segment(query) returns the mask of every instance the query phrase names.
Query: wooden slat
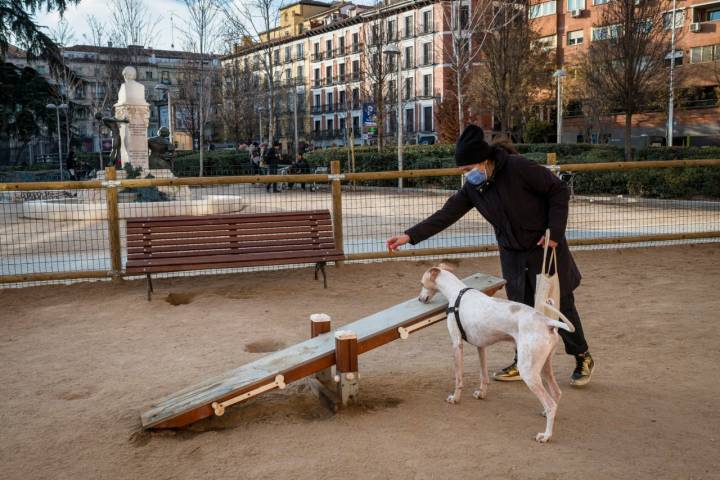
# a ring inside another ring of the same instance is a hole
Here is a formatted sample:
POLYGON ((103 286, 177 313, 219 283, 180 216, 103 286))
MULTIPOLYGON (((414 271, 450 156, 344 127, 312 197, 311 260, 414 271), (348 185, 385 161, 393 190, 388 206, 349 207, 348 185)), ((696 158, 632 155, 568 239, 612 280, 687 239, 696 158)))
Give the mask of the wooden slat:
MULTIPOLYGON (((306 227, 296 227, 253 230, 238 230, 237 236, 250 236, 264 234, 276 234, 278 235, 290 233, 305 233, 309 234, 316 231, 328 232, 333 230, 331 226, 319 226, 310 228, 306 227)), ((180 232, 169 234, 157 233, 159 234, 151 233, 142 235, 138 234, 128 235, 128 240, 147 239, 161 239, 196 238, 200 236, 207 237, 219 236, 228 237, 227 231, 209 231, 201 234, 194 232, 180 232)))
POLYGON ((254 260, 261 260, 266 259, 270 260, 291 259, 301 259, 307 257, 319 257, 324 255, 323 251, 306 250, 295 252, 277 252, 265 254, 263 253, 240 255, 226 255, 214 256, 210 255, 204 256, 194 256, 187 258, 151 259, 145 259, 139 262, 133 262, 134 265, 141 264, 148 267, 162 265, 162 266, 177 265, 183 265, 186 263, 195 263, 199 264, 214 263, 224 263, 228 262, 233 263, 239 261, 245 261, 250 262, 254 260))
POLYGON ((322 225, 332 225, 331 219, 302 219, 304 220, 273 222, 230 222, 207 224, 158 226, 154 225, 132 226, 127 227, 127 234, 140 234, 149 231, 156 233, 189 232, 196 231, 212 231, 245 229, 252 230, 258 230, 282 227, 296 227, 322 225))
MULTIPOLYGON (((219 237, 195 238, 190 241, 186 239, 156 239, 152 241, 152 246, 169 245, 203 244, 218 243, 226 242, 229 236, 219 237)), ((286 240, 302 238, 308 238, 305 232, 299 233, 291 233, 280 235, 259 235, 243 238, 243 241, 259 241, 286 240)), ((142 246, 150 243, 139 238, 138 240, 128 240, 127 245, 135 247, 142 246)), ((332 237, 331 231, 318 232, 317 238, 324 239, 328 237, 332 237)))
MULTIPOLYGON (((210 404, 215 401, 222 402, 270 382, 277 374, 282 374, 287 384, 332 366, 335 362, 334 348, 335 342, 333 335, 321 335, 268 355, 253 362, 209 379, 154 402, 148 411, 141 415, 142 425, 146 428, 163 428, 182 427, 213 414, 210 404)), ((439 295, 431 304, 422 304, 415 298, 342 327, 355 332, 358 337, 358 353, 365 352, 399 338, 397 327, 406 327, 443 312, 448 302, 439 295)), ((477 274, 463 280, 466 284, 488 293, 493 293, 505 283, 501 279, 481 274, 477 274)))
POLYGON ((183 258, 188 259, 191 263, 194 258, 199 257, 213 255, 243 255, 255 253, 278 252, 320 251, 333 250, 335 247, 333 242, 328 243, 320 244, 286 245, 278 246, 263 246, 239 248, 228 245, 221 249, 204 249, 200 251, 184 249, 167 252, 154 252, 150 254, 146 252, 132 254, 128 252, 128 263, 132 261, 139 260, 170 258, 183 258))
POLYGON ((139 267, 132 265, 128 269, 126 266, 126 274, 164 273, 182 271, 205 270, 252 267, 259 266, 286 265, 300 265, 325 261, 326 262, 343 260, 345 257, 342 252, 333 251, 322 255, 297 258, 250 260, 244 260, 237 256, 234 261, 230 262, 210 263, 183 265, 181 269, 176 265, 152 266, 147 266, 139 267))
POLYGON ((213 215, 191 216, 169 216, 135 217, 127 222, 132 223, 154 223, 177 222, 188 221, 188 222, 221 220, 222 221, 231 218, 239 219, 266 218, 289 218, 304 217, 312 215, 325 215, 329 216, 329 210, 314 210, 310 211, 283 212, 275 213, 239 214, 223 214, 213 215))
POLYGON ((331 235, 324 238, 300 238, 287 240, 259 241, 247 241, 237 242, 233 240, 215 243, 178 245, 164 246, 165 245, 140 246, 128 247, 128 254, 160 253, 179 251, 192 251, 209 250, 231 248, 246 248, 266 246, 266 245, 279 246, 312 245, 330 245, 334 247, 331 235))

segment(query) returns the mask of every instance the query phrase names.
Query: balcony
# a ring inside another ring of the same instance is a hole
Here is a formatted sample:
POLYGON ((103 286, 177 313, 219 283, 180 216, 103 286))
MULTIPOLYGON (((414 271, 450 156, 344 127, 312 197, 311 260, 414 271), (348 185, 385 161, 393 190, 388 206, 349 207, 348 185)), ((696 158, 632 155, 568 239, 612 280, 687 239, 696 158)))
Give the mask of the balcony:
POLYGON ((334 51, 331 49, 327 50, 324 52, 325 59, 330 59, 334 58, 334 51))
POLYGON ((311 108, 311 113, 314 115, 318 115, 323 113, 323 106, 321 105, 313 105, 311 108))
POLYGON ((354 53, 352 54, 359 53, 362 49, 362 45, 358 43, 359 44, 353 44, 350 48, 350 53, 354 53))
POLYGON ((435 33, 435 32, 432 25, 430 24, 424 24, 421 26, 420 33, 421 34, 428 34, 435 33))
POLYGON ((316 62, 322 61, 323 60, 323 56, 322 52, 316 52, 318 53, 313 53, 311 57, 311 61, 316 62))
POLYGON ((304 54, 296 54, 295 59, 297 61, 303 61, 304 59, 304 54))
POLYGON ((322 84, 322 82, 320 79, 316 78, 313 80, 312 87, 315 88, 321 88, 322 84))
POLYGON ((337 83, 342 84, 346 82, 346 81, 349 77, 345 74, 340 74, 336 77, 337 79, 337 83))
POLYGON ((418 64, 418 67, 429 66, 433 65, 434 63, 432 56, 427 56, 429 57, 423 57, 418 64))
POLYGON ((332 86, 334 83, 334 78, 333 76, 329 76, 324 79, 324 85, 327 86, 332 86))
POLYGON ((361 77, 360 72, 355 71, 350 74, 350 81, 356 82, 361 80, 361 77))
POLYGON ((402 68, 405 69, 410 69, 414 68, 414 63, 415 63, 413 59, 406 59, 403 61, 403 65, 402 68))
POLYGON ((412 38, 414 35, 414 28, 410 28, 412 29, 406 30, 403 33, 403 37, 401 37, 405 39, 412 38))
POLYGON ((350 48, 346 46, 344 47, 338 47, 335 51, 335 55, 338 57, 344 56, 349 54, 350 52, 350 48))

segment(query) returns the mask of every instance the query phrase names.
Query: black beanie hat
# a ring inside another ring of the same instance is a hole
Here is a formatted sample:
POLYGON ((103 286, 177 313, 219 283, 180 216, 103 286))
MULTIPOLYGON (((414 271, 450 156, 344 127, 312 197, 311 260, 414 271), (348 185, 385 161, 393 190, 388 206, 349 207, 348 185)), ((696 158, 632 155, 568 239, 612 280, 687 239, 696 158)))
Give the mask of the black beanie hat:
POLYGON ((464 130, 458 139, 455 152, 455 159, 457 166, 464 166, 482 162, 490 157, 492 150, 491 146, 484 140, 484 133, 482 129, 476 125, 470 124, 464 130))

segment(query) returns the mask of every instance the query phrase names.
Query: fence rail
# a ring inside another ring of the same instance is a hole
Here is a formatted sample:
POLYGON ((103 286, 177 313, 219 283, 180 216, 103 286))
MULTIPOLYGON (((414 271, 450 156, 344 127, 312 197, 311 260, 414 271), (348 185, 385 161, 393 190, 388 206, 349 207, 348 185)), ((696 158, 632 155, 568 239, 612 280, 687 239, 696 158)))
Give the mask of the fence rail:
MULTIPOLYGON (((345 249, 347 261, 471 254, 496 251, 493 229, 477 215, 468 216, 446 231, 426 242, 429 246, 393 252, 385 251, 384 238, 401 231, 440 208, 450 193, 460 185, 460 170, 456 168, 356 173, 340 173, 339 162, 332 162, 330 174, 122 179, 116 179, 114 168, 106 169, 104 180, 24 183, 0 183, 0 284, 99 278, 122 278, 126 247, 124 219, 136 216, 215 213, 288 211, 320 208, 332 210, 336 245, 345 249), (275 184, 284 184, 286 191, 277 196, 265 191, 275 184), (156 197, 153 202, 138 201, 149 191, 156 197), (404 189, 398 189, 395 180, 407 178, 404 189), (302 190, 292 189, 293 185, 302 185, 302 190)), ((605 245, 668 241, 697 241, 720 237, 720 200, 670 200, 579 194, 575 193, 568 225, 568 242, 574 246, 605 245)), ((689 167, 720 168, 720 159, 549 165, 553 171, 574 173, 689 167)))

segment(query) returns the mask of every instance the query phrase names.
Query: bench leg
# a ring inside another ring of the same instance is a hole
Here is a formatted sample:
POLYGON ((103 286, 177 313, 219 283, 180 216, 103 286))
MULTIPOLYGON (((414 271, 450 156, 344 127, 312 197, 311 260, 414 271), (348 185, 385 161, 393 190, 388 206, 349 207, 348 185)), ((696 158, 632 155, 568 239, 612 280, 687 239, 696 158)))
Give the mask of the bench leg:
POLYGON ((327 288, 326 272, 325 270, 326 262, 318 262, 315 267, 314 278, 316 281, 318 278, 318 271, 322 272, 324 288, 327 288))
POLYGON ((152 297, 153 296, 151 296, 154 291, 152 283, 151 275, 147 273, 146 277, 147 283, 147 300, 151 302, 152 297))

